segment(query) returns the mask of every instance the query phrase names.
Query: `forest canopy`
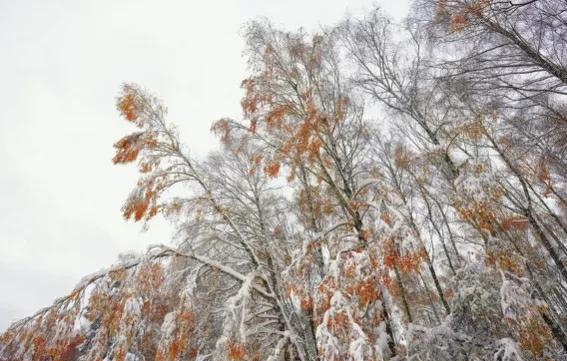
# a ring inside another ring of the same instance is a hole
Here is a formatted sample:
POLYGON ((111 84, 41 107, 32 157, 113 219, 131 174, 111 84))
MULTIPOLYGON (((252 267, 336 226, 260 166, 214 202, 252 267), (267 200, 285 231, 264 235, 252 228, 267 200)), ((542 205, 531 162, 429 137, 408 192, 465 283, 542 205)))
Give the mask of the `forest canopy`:
POLYGON ((476 361, 567 360, 567 3, 562 0, 415 0, 407 17, 398 24, 377 8, 360 17, 350 16, 315 33, 279 29, 266 20, 251 21, 244 30, 248 76, 242 82, 242 119, 219 119, 210 126, 222 146, 204 159, 195 159, 169 118, 163 101, 138 84, 124 83, 115 103, 120 116, 136 130, 116 142, 113 163, 136 165, 140 178, 122 208, 124 218, 150 226, 153 218, 162 214, 176 229, 171 243, 153 246, 143 255, 123 255, 114 266, 84 278, 71 293, 26 319, 17 321, 0 338, 0 360, 115 360, 119 361, 180 360, 354 360, 476 361))

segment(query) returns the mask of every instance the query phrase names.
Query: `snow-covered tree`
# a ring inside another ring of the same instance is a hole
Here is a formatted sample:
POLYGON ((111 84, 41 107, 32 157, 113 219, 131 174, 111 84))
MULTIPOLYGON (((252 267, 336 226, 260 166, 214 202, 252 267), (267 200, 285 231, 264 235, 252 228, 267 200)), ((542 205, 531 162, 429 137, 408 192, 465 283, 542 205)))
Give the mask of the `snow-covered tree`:
POLYGON ((243 120, 221 119, 211 125, 221 142, 221 149, 203 159, 194 159, 168 117, 163 102, 139 85, 125 83, 117 99, 118 112, 138 129, 116 142, 114 164, 136 163, 141 176, 123 207, 124 218, 149 224, 161 214, 176 228, 171 244, 153 246, 143 255, 123 255, 115 265, 83 279, 71 293, 30 317, 14 323, 0 338, 0 360, 229 360, 374 361, 429 360, 567 360, 567 250, 565 156, 565 60, 566 7, 556 0, 518 2, 419 0, 404 23, 398 25, 377 9, 360 18, 349 18, 316 34, 282 31, 265 20, 249 22, 244 33, 250 74, 243 82, 243 120))

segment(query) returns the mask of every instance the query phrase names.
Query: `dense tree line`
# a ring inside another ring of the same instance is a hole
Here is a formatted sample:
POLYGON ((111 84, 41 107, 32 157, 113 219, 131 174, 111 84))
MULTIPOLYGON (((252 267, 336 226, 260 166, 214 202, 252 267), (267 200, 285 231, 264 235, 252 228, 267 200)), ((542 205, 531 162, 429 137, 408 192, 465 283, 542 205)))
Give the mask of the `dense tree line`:
POLYGON ((567 3, 562 0, 417 0, 403 23, 395 23, 377 8, 364 17, 350 17, 315 34, 279 30, 265 20, 248 23, 245 34, 249 76, 243 81, 242 120, 222 119, 212 125, 223 147, 203 160, 193 158, 182 142, 161 101, 138 85, 124 84, 116 103, 121 116, 139 129, 116 142, 115 164, 137 162, 141 177, 123 207, 124 218, 147 223, 159 213, 172 221, 176 230, 172 246, 155 246, 144 255, 123 257, 114 267, 84 279, 72 293, 31 317, 13 324, 0 338, 0 357, 18 360, 466 360, 567 360, 567 3))

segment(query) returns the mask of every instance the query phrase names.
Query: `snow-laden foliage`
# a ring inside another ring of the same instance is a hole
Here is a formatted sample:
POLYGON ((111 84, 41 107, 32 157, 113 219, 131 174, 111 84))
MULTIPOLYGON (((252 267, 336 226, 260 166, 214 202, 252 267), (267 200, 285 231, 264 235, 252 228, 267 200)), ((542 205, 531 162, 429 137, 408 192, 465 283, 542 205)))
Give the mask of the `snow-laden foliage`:
POLYGON ((567 256, 566 185, 567 83, 565 6, 561 1, 417 0, 404 24, 396 24, 377 9, 360 18, 349 18, 316 34, 278 30, 266 21, 250 22, 244 32, 250 74, 243 82, 242 120, 222 119, 212 124, 223 148, 203 159, 194 159, 167 117, 167 109, 159 99, 136 84, 125 84, 116 102, 121 116, 139 129, 116 142, 115 164, 137 163, 141 177, 123 206, 123 217, 149 225, 158 214, 168 218, 176 229, 172 246, 154 246, 144 255, 123 255, 115 266, 87 277, 68 295, 30 317, 13 324, 0 338, 0 360, 172 361, 177 360, 425 361, 474 360, 514 361, 567 360, 567 256))

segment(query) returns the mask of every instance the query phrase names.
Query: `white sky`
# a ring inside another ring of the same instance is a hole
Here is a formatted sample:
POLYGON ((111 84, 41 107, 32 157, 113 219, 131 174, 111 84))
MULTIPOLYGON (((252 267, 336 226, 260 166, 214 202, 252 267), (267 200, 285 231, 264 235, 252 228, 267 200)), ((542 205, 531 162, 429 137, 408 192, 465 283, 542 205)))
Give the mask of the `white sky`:
POLYGON ((170 119, 177 123, 184 139, 195 155, 202 156, 217 143, 209 133, 210 122, 225 116, 239 118, 241 92, 239 86, 246 73, 239 30, 247 20, 265 15, 278 25, 292 30, 302 26, 308 30, 339 21, 347 11, 357 14, 377 4, 396 17, 402 17, 407 11, 407 0, 207 0, 203 1, 81 0, 56 1, 0 0, 0 332, 12 322, 48 305, 56 298, 69 292, 82 277, 114 262, 121 251, 145 249, 150 243, 167 243, 171 232, 166 222, 152 224, 149 231, 141 234, 139 225, 122 221, 120 207, 136 180, 135 167, 112 166, 113 142, 133 129, 119 118, 114 108, 114 100, 123 81, 140 83, 162 98, 169 108, 170 119))

